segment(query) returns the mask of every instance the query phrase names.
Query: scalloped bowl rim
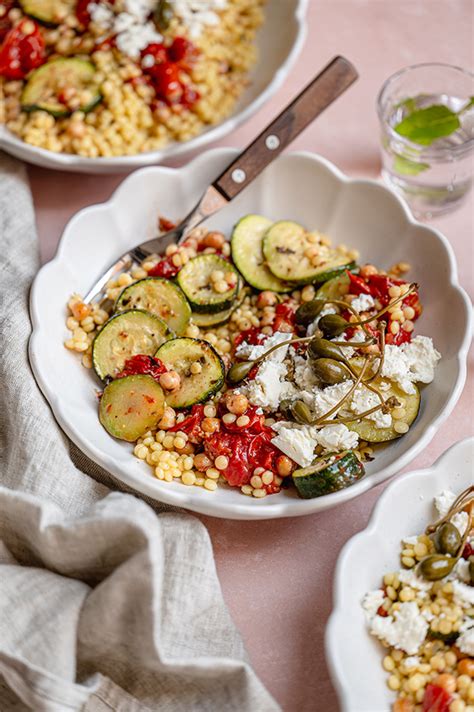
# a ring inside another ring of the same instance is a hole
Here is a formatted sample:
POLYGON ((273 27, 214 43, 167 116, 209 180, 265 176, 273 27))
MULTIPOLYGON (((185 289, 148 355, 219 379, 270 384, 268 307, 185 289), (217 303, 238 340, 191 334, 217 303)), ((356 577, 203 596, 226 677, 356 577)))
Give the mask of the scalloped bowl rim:
MULTIPOLYGON (((429 475, 440 473, 441 478, 446 463, 453 462, 458 452, 469 449, 471 453, 471 463, 474 468, 474 436, 456 442, 440 455, 438 459, 428 468, 421 468, 405 473, 392 482, 384 491, 375 504, 368 523, 364 529, 353 536, 345 543, 339 554, 334 574, 334 581, 333 608, 326 627, 325 642, 326 657, 331 676, 344 712, 362 712, 360 708, 352 705, 351 694, 353 678, 345 672, 346 668, 338 658, 337 653, 337 627, 346 615, 343 604, 348 572, 353 568, 350 562, 354 550, 364 539, 369 538, 387 524, 382 521, 384 512, 389 502, 393 503, 396 499, 398 489, 403 488, 408 479, 414 483, 418 480, 426 482, 429 475)), ((440 491, 438 483, 436 487, 433 479, 433 490, 431 499, 440 491)), ((372 585, 369 581, 366 590, 371 590, 372 585)), ((380 664, 379 673, 384 674, 380 664)), ((371 637, 367 629, 366 636, 371 637)), ((456 471, 451 468, 449 472, 456 471)), ((367 669, 366 673, 371 674, 367 669)))
POLYGON ((291 157, 306 159, 321 166, 341 184, 369 186, 390 195, 397 204, 408 224, 428 231, 435 236, 443 246, 449 263, 449 284, 460 296, 465 307, 465 331, 462 343, 457 353, 457 378, 443 409, 426 426, 417 442, 409 448, 390 464, 375 473, 363 478, 349 488, 314 499, 291 499, 269 503, 273 498, 258 501, 252 500, 250 504, 226 504, 209 497, 198 502, 192 501, 187 493, 191 488, 182 487, 182 491, 175 491, 154 478, 144 478, 138 484, 135 477, 117 465, 114 459, 100 450, 70 424, 58 394, 51 391, 43 374, 41 361, 37 360, 35 346, 43 337, 44 328, 36 304, 36 294, 49 272, 54 270, 65 252, 76 222, 86 213, 106 207, 112 209, 127 191, 128 185, 137 177, 148 173, 173 174, 179 172, 187 176, 198 171, 201 164, 205 164, 211 156, 224 157, 229 161, 238 154, 238 150, 230 148, 216 148, 207 151, 181 168, 172 168, 164 166, 144 167, 127 176, 116 189, 109 200, 84 208, 76 213, 66 225, 54 258, 40 269, 33 283, 30 295, 30 310, 33 327, 28 346, 30 361, 34 375, 57 420, 70 439, 89 457, 130 487, 150 497, 174 506, 187 508, 202 514, 226 518, 245 519, 264 519, 305 515, 330 508, 360 495, 398 472, 406 466, 427 446, 440 426, 449 416, 461 394, 466 377, 466 362, 472 329, 471 306, 468 296, 458 282, 456 262, 452 248, 447 239, 442 233, 415 220, 400 197, 382 183, 375 180, 350 178, 328 160, 307 151, 299 151, 283 154, 279 160, 291 157))
POLYGON ((175 142, 162 149, 126 156, 91 158, 71 154, 59 153, 28 144, 17 137, 4 126, 0 126, 0 149, 33 164, 53 169, 93 173, 97 172, 108 173, 127 171, 156 164, 186 155, 222 138, 236 129, 255 114, 280 88, 294 65, 303 47, 307 34, 306 11, 310 0, 295 0, 294 16, 296 27, 294 41, 285 59, 275 72, 272 79, 260 94, 245 107, 215 126, 207 129, 188 141, 182 142, 175 142))

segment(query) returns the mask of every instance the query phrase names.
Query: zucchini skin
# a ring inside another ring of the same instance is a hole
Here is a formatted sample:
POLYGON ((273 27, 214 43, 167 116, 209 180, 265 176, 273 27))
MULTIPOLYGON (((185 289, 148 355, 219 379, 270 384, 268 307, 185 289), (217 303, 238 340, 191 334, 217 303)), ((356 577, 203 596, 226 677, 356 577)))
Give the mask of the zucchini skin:
POLYGON ((185 331, 191 316, 191 309, 185 295, 177 284, 167 279, 156 277, 145 277, 125 287, 118 297, 115 306, 115 312, 133 309, 143 309, 156 315, 164 321, 174 333, 180 335, 185 331), (149 300, 143 306, 143 299, 149 300), (149 293, 145 292, 149 287, 149 293))
POLYGON ((266 264, 263 252, 263 241, 265 232, 272 226, 272 221, 260 215, 251 214, 245 216, 238 221, 234 227, 231 239, 232 258, 235 265, 249 285, 261 291, 268 290, 279 293, 290 292, 294 286, 277 278, 270 270, 266 264))
MULTIPOLYGON (((358 421, 353 421, 346 423, 347 427, 358 434, 360 439, 372 443, 377 443, 386 442, 397 439, 403 436, 394 429, 393 424, 388 428, 377 428, 373 420, 365 419, 358 421)), ((413 384, 416 390, 415 394, 407 394, 398 387, 395 383, 391 383, 390 389, 383 393, 385 401, 389 396, 394 396, 399 400, 403 401, 403 406, 406 411, 406 417, 396 422, 404 422, 410 427, 416 419, 419 412, 421 401, 421 396, 417 386, 413 384)), ((381 379, 377 379, 376 385, 379 385, 381 379)), ((384 382, 389 380, 381 378, 384 382)))
POLYGON ((205 340, 186 337, 180 337, 163 343, 156 352, 155 357, 161 360, 168 369, 177 371, 181 378, 181 385, 179 389, 166 393, 166 403, 174 408, 185 408, 204 401, 221 389, 224 384, 225 376, 225 369, 223 361, 212 345, 205 340), (203 368, 200 374, 192 374, 188 371, 190 364, 200 360, 203 368))
POLYGON ((239 290, 239 274, 234 266, 216 254, 201 254, 189 260, 179 272, 177 276, 177 281, 189 302, 194 312, 214 313, 227 310, 233 305, 239 290), (236 273, 236 285, 223 293, 214 292, 211 288, 209 283, 211 273, 218 270, 236 273), (195 296, 198 292, 202 292, 200 297, 195 296), (205 296, 201 296, 204 291, 206 292, 205 296))
POLYGON ((335 453, 321 457, 311 466, 295 470, 292 477, 299 496, 305 499, 309 499, 326 495, 349 487, 365 475, 365 469, 363 465, 358 459, 353 451, 347 451, 339 454, 335 453), (333 457, 337 458, 331 463, 333 457))
POLYGON ((124 364, 125 360, 138 353, 142 353, 146 355, 153 355, 156 350, 162 342, 170 338, 174 335, 164 322, 157 316, 143 310, 127 310, 114 315, 105 323, 100 331, 96 335, 92 344, 92 356, 93 368, 100 379, 104 380, 108 377, 114 377, 116 372, 120 371, 124 364), (141 322, 144 328, 146 324, 153 327, 161 340, 156 339, 156 343, 150 346, 143 348, 138 351, 134 350, 123 354, 119 362, 118 358, 114 373, 107 368, 107 361, 110 357, 107 353, 107 349, 103 350, 106 343, 106 339, 111 336, 110 327, 115 328, 120 320, 123 324, 122 329, 126 328, 127 323, 132 319, 136 326, 141 322))
POLYGON ((163 390, 156 380, 148 375, 138 374, 125 377, 111 381, 104 389, 99 405, 99 420, 108 433, 114 437, 132 443, 149 430, 155 428, 163 414, 165 400, 163 390))

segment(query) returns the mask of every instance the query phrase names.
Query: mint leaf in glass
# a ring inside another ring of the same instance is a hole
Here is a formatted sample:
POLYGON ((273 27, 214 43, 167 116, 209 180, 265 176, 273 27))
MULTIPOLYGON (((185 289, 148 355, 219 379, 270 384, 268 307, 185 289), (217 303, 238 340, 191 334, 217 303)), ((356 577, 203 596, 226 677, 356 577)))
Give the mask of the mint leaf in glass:
POLYGON ((415 111, 407 116, 393 128, 397 133, 420 145, 430 145, 436 140, 442 137, 448 136, 460 128, 461 124, 457 114, 444 105, 435 105, 415 111))
POLYGON ((430 168, 429 164, 420 162, 420 163, 411 160, 403 156, 395 154, 393 164, 393 170, 397 173, 401 175, 417 175, 421 173, 430 168))

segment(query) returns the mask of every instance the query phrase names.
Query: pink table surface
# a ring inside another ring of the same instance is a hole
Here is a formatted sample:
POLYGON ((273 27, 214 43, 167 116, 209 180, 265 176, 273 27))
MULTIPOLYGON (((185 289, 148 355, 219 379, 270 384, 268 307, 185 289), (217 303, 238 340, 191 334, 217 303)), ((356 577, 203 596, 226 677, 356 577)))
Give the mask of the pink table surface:
MULTIPOLYGON (((337 509, 304 518, 248 523, 202 517, 213 541, 218 571, 226 601, 244 640, 256 671, 284 710, 335 712, 339 707, 326 667, 323 642, 326 622, 332 606, 332 579, 338 553, 348 538, 365 527, 374 504, 383 490, 384 484, 337 509)), ((308 39, 299 60, 281 90, 251 121, 218 144, 243 147, 270 119, 335 54, 344 54, 357 65, 361 77, 357 84, 296 141, 293 148, 315 151, 331 160, 350 175, 376 177, 379 171, 378 128, 374 106, 376 94, 384 79, 403 66, 419 62, 440 61, 466 67, 472 66, 472 1, 463 0, 310 0, 308 39)), ((123 178, 119 176, 98 177, 51 172, 33 167, 29 173, 36 207, 42 260, 47 261, 54 254, 64 224, 81 207, 107 199, 123 178)), ((451 444, 474 433, 472 361, 466 388, 452 415, 410 469, 430 466, 451 444)), ((473 296, 473 199, 455 213, 432 222, 448 236, 457 256, 461 283, 473 296)))

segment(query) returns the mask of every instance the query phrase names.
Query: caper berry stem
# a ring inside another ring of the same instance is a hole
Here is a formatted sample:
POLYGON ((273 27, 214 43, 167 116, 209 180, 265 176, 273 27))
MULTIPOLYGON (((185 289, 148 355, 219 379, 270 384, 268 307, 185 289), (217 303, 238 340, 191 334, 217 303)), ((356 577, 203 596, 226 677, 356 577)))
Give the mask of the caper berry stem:
POLYGON ((357 388, 361 382, 367 368, 370 362, 370 358, 367 358, 359 374, 353 384, 349 390, 341 399, 337 404, 321 417, 316 419, 315 424, 319 424, 323 421, 329 418, 335 413, 337 413, 345 402, 350 398, 357 388))
POLYGON ((351 326, 357 325, 362 326, 380 318, 384 314, 392 308, 397 304, 401 302, 405 299, 412 293, 418 289, 418 285, 416 283, 412 283, 406 293, 392 300, 382 309, 373 316, 360 321, 357 323, 352 323, 351 326))
POLYGON ((331 341, 334 345, 342 347, 356 347, 360 348, 372 345, 376 342, 376 338, 372 337, 366 341, 362 342, 354 341, 347 341, 347 342, 332 340, 331 341))
POLYGON ((296 343, 306 343, 311 341, 315 336, 309 336, 307 337, 299 337, 283 342, 276 344, 269 349, 260 356, 255 359, 249 361, 255 365, 269 356, 273 352, 282 347, 292 345, 296 343))
POLYGON ((367 385, 378 378, 381 375, 385 359, 385 335, 386 323, 387 322, 383 321, 380 326, 379 330, 380 338, 380 342, 379 346, 380 350, 380 355, 378 365, 376 370, 373 376, 368 379, 365 383, 367 385))
POLYGON ((392 397, 382 403, 358 414, 352 416, 348 416, 344 418, 338 418, 331 420, 322 421, 317 423, 318 426, 324 426, 334 424, 342 424, 360 420, 380 410, 385 410, 389 411, 399 405, 399 402, 396 398, 392 397))
POLYGON ((426 528, 425 533, 428 535, 432 533, 445 522, 450 520, 453 516, 464 509, 469 504, 474 504, 474 485, 471 485, 458 496, 444 516, 426 528))

